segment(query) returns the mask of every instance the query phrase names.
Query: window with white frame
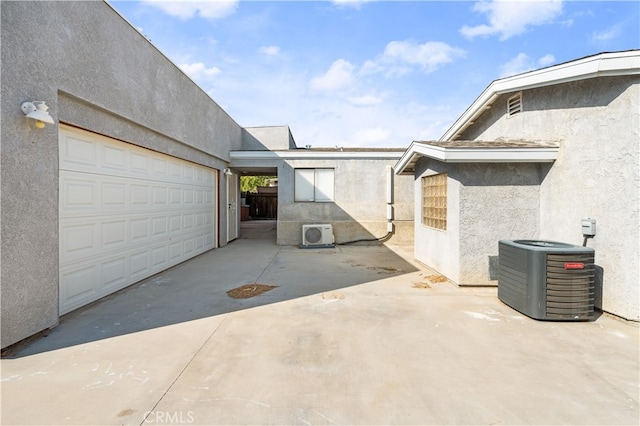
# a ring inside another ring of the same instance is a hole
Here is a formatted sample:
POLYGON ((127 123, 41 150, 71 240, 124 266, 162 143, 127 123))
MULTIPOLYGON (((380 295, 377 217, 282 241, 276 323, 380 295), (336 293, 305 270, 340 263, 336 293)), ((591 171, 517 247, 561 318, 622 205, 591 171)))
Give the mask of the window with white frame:
POLYGON ((294 202, 330 202, 334 201, 334 169, 324 168, 316 169, 295 169, 294 193, 294 202))

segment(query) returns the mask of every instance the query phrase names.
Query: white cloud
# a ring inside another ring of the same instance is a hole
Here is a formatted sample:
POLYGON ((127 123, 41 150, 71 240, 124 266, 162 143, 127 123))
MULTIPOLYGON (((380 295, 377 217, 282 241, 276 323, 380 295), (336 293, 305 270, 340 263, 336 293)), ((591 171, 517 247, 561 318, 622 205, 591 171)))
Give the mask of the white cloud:
POLYGON ((511 76, 532 70, 533 69, 532 62, 531 58, 527 55, 523 53, 519 53, 518 55, 506 63, 500 66, 500 77, 506 77, 511 76))
POLYGON ((472 38, 479 36, 499 35, 501 41, 523 33, 531 26, 543 25, 552 22, 562 13, 563 5, 562 0, 539 0, 529 1, 495 0, 493 1, 482 1, 475 3, 473 10, 487 15, 489 23, 471 27, 466 25, 462 27, 460 31, 465 37, 472 38))
POLYGON ((506 63, 500 66, 500 77, 508 77, 551 65, 555 62, 555 57, 550 54, 545 55, 536 60, 523 53, 519 53, 518 55, 506 63))
POLYGON ((352 105, 364 107, 376 105, 380 104, 383 100, 383 98, 379 96, 373 95, 364 95, 360 96, 356 96, 348 98, 348 100, 352 105))
POLYGON ((280 50, 281 49, 277 46, 264 46, 259 49, 259 52, 270 56, 274 56, 279 54, 280 50))
POLYGON ((369 2, 373 0, 332 0, 333 4, 339 7, 350 7, 355 9, 359 9, 361 5, 369 2))
POLYGON ((431 72, 443 65, 451 62, 458 57, 464 56, 464 50, 452 47, 445 43, 441 42, 428 42, 421 44, 417 44, 411 41, 393 41, 388 43, 383 54, 383 58, 385 62, 396 63, 403 63, 420 66, 424 72, 431 72))
POLYGON ((555 58, 553 55, 549 54, 548 54, 538 59, 538 63, 541 67, 545 67, 550 65, 554 63, 555 62, 555 58))
POLYGON ((355 79, 353 75, 354 65, 343 59, 338 59, 332 64, 327 72, 312 79, 309 84, 310 89, 314 91, 332 91, 344 88, 354 83, 355 79))
POLYGON ((219 0, 197 1, 176 1, 154 0, 145 0, 142 2, 160 9, 167 14, 185 20, 189 19, 197 15, 206 19, 217 19, 226 17, 234 13, 237 8, 239 0, 219 0))
POLYGON ((453 47, 443 42, 426 42, 421 44, 409 40, 405 41, 392 41, 387 44, 383 53, 374 60, 365 61, 359 73, 364 75, 383 72, 388 76, 396 76, 406 74, 412 71, 414 67, 420 68, 422 72, 427 73, 433 72, 442 66, 453 61, 457 58, 465 56, 466 52, 461 49, 453 47))
POLYGON ((384 71, 384 67, 372 60, 367 60, 360 69, 359 74, 363 75, 372 74, 378 73, 384 71))
POLYGON ((215 66, 208 68, 201 62, 196 63, 186 64, 178 64, 179 68, 195 81, 200 84, 203 81, 211 80, 223 72, 215 66))
POLYGON ((623 32, 623 27, 621 24, 617 24, 606 30, 598 32, 593 33, 591 37, 592 43, 600 45, 601 44, 605 44, 619 37, 623 32))

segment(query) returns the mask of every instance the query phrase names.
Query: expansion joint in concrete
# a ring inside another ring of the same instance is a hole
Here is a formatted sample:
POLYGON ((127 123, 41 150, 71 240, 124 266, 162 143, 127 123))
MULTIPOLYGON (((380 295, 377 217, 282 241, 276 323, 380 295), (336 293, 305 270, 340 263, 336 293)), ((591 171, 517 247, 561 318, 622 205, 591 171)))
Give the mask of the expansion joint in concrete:
POLYGON ((193 361, 212 338, 219 328, 223 325, 230 314, 226 314, 223 319, 213 330, 207 338, 189 360, 185 364, 181 371, 177 375, 162 395, 156 402, 153 407, 146 412, 144 417, 142 421, 139 426, 143 426, 147 421, 148 417, 153 413, 156 408, 169 392, 191 364, 193 361))

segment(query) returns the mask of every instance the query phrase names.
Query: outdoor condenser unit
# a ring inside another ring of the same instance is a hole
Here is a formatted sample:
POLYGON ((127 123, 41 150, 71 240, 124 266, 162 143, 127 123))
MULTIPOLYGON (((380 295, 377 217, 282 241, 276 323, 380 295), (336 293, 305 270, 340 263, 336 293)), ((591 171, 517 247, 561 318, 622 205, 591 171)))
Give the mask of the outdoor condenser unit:
POLYGON ((498 297, 503 302, 518 311, 535 319, 572 321, 594 319, 594 262, 595 252, 592 248, 551 241, 527 240, 500 240, 499 247, 498 297))
POLYGON ((332 225, 328 224, 312 224, 308 225, 303 225, 302 230, 302 246, 325 246, 334 244, 334 239, 332 225))

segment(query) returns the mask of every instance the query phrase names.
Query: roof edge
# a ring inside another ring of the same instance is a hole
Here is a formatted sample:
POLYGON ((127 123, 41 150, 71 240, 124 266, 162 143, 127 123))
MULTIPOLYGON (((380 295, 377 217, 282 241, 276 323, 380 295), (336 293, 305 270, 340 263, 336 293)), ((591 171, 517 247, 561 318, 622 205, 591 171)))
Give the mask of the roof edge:
POLYGON ((560 144, 547 144, 536 146, 506 146, 450 147, 439 146, 423 142, 414 141, 394 166, 394 170, 397 175, 414 173, 413 168, 420 157, 424 157, 447 163, 512 163, 516 162, 525 163, 535 163, 552 162, 556 160, 560 148, 560 144))
POLYGON ((295 150, 279 151, 231 151, 230 156, 231 160, 268 160, 281 159, 285 160, 306 159, 314 159, 318 160, 327 159, 398 159, 402 156, 403 151, 369 151, 365 150, 361 151, 320 151, 300 149, 295 150))
POLYGON ((629 75, 640 74, 640 50, 630 50, 626 51, 602 53, 513 76, 501 79, 494 80, 471 105, 454 123, 439 140, 444 141, 451 140, 462 131, 502 94, 512 92, 563 83, 582 80, 595 77, 604 76, 629 75))

